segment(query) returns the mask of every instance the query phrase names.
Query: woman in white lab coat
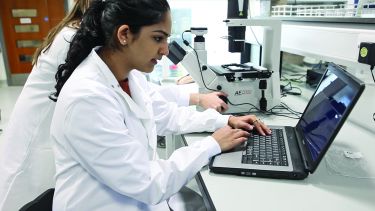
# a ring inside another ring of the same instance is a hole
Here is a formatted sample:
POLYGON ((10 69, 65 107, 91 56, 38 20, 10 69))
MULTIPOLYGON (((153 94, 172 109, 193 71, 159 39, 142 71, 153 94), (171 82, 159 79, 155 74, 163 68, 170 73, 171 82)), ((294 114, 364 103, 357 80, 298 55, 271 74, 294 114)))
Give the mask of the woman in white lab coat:
MULTIPOLYGON (((54 158, 49 137, 51 119, 56 104, 47 98, 54 91, 55 79, 55 75, 59 64, 62 64, 65 60, 69 46, 69 42, 79 26, 83 14, 91 0, 76 0, 72 9, 66 17, 54 28, 53 28, 43 44, 35 53, 33 64, 33 69, 16 103, 6 129, 4 132, 0 155, 0 210, 17 210, 23 205, 32 200, 47 189, 54 186, 54 179, 55 169, 54 158)), ((184 90, 174 88, 165 89, 159 90, 164 97, 169 101, 177 102, 181 106, 192 104, 198 104, 205 108, 222 108, 227 109, 226 105, 216 96, 223 93, 216 93, 205 95, 198 95, 194 93, 189 93, 184 90)))
POLYGON ((49 135, 50 126, 53 112, 56 104, 47 98, 53 92, 55 83, 55 76, 58 65, 64 62, 69 47, 68 42, 75 33, 81 19, 74 14, 81 14, 87 5, 85 0, 78 0, 75 6, 67 17, 57 26, 50 32, 59 32, 54 38, 48 37, 50 45, 46 46, 37 58, 37 62, 34 62, 33 68, 17 100, 4 133, 0 149, 0 210, 17 210, 22 206, 36 197, 49 188, 54 187, 54 183, 55 166, 53 152, 49 135))
POLYGON ((60 66, 56 75, 57 79, 56 92, 51 98, 57 101, 51 127, 51 136, 55 144, 56 173, 56 184, 53 204, 54 210, 169 210, 167 200, 180 190, 214 155, 232 148, 246 140, 247 132, 238 128, 249 130, 253 127, 250 123, 256 122, 255 126, 260 133, 270 133, 269 129, 257 120, 255 116, 231 117, 221 115, 211 108, 203 112, 197 112, 166 102, 160 94, 149 87, 143 72, 148 73, 162 56, 168 54, 167 38, 171 30, 171 23, 169 5, 165 0, 106 0, 94 1, 85 14, 80 27, 73 39, 65 63, 60 66), (176 150, 167 161, 156 157, 156 134, 165 135, 169 133, 180 133, 198 131, 216 131, 212 135, 193 145, 176 150))

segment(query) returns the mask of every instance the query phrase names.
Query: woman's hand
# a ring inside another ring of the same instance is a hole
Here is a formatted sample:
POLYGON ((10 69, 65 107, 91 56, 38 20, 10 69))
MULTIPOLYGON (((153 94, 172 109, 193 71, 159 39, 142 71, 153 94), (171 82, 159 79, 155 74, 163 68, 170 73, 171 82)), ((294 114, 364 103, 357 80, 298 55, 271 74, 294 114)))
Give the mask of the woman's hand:
POLYGON ((248 131, 253 130, 255 126, 255 128, 258 132, 259 134, 264 135, 269 135, 271 134, 271 130, 259 119, 254 115, 247 115, 243 116, 233 116, 229 117, 228 124, 230 126, 233 128, 237 128, 242 129, 248 131))
POLYGON ((219 96, 226 96, 228 95, 222 92, 210 92, 212 93, 203 94, 199 94, 199 100, 198 105, 206 109, 211 108, 215 109, 216 110, 221 113, 222 112, 226 112, 224 111, 228 110, 228 106, 219 96))
POLYGON ((212 137, 216 140, 220 147, 222 152, 227 151, 241 144, 247 140, 250 133, 241 129, 234 129, 228 126, 224 127, 219 129, 212 134, 212 137))

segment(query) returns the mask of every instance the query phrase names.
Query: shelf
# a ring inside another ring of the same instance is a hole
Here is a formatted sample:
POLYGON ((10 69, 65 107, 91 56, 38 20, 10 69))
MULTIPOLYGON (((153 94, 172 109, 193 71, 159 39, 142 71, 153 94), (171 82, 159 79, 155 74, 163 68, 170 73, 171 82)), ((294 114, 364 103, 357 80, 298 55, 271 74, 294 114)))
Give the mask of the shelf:
POLYGON ((348 17, 272 17, 272 19, 280 20, 285 21, 307 22, 316 22, 335 23, 351 23, 370 24, 374 24, 375 22, 375 17, 373 18, 366 18, 348 17))
POLYGON ((375 24, 342 23, 322 22, 307 22, 283 21, 282 27, 281 44, 281 50, 287 52, 304 56, 312 57, 326 61, 330 61, 358 70, 368 70, 369 66, 364 64, 360 64, 357 62, 360 42, 375 42, 375 24))
POLYGON ((280 20, 297 21, 324 22, 345 23, 375 23, 375 3, 369 3, 362 4, 313 4, 291 5, 280 5, 272 6, 271 14, 273 18, 282 19, 280 20))

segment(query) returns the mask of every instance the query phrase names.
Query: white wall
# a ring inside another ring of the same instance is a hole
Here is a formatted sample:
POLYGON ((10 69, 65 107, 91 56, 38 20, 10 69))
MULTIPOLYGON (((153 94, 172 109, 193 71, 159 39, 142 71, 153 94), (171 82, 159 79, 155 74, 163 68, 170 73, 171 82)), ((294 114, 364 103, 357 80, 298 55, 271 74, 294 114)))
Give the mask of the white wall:
POLYGON ((191 27, 208 27, 208 32, 205 36, 208 63, 211 65, 216 64, 234 63, 233 62, 240 63, 240 53, 228 53, 228 41, 223 37, 226 37, 228 33, 228 29, 223 21, 227 16, 227 0, 169 0, 169 2, 171 9, 186 8, 190 8, 192 12, 191 15, 191 27))
POLYGON ((367 82, 371 83, 372 79, 370 75, 370 66, 365 64, 361 64, 357 62, 360 42, 375 42, 375 27, 371 25, 355 24, 343 24, 319 23, 309 23, 283 22, 281 47, 284 51, 300 55, 312 57, 323 60, 334 62, 341 65, 347 66, 349 71, 350 71, 359 78, 367 82))
MULTIPOLYGON (((208 52, 208 61, 212 63, 222 63, 239 62, 239 54, 234 54, 228 53, 227 41, 221 37, 227 36, 227 28, 223 22, 226 18, 227 4, 227 0, 204 0, 206 1, 198 0, 168 0, 172 8, 192 8, 192 26, 198 27, 200 26, 204 27, 208 27, 208 34, 204 37, 206 37, 206 48, 208 52)), ((7 78, 5 72, 3 57, 2 53, 0 51, 0 80, 6 80, 7 78)), ((74 4, 74 0, 67 0, 68 9, 71 9, 73 4, 74 4)))

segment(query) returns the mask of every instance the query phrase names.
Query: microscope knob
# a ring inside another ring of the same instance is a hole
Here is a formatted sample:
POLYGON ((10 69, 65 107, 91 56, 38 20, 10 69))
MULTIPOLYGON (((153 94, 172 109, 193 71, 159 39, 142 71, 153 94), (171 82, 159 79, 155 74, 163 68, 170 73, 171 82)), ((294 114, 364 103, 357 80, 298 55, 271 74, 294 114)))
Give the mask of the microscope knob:
POLYGON ((205 65, 203 65, 202 68, 203 72, 205 70, 207 70, 207 66, 205 65))
POLYGON ((222 86, 221 85, 217 85, 217 90, 222 90, 222 86))

